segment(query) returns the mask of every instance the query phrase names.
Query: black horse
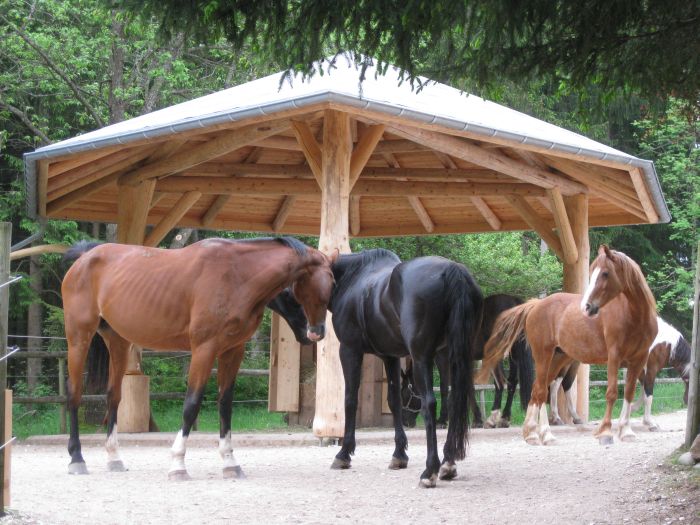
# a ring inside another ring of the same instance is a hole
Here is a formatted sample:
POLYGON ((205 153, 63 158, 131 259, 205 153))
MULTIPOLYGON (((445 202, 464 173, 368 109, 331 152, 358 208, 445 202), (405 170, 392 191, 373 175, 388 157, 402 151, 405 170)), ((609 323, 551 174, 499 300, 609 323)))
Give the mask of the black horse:
POLYGON ((455 461, 465 458, 469 424, 467 405, 474 396, 472 371, 478 328, 481 322, 483 299, 480 289, 464 266, 440 257, 422 257, 403 263, 392 251, 376 249, 354 254, 342 255, 332 267, 336 283, 328 308, 332 313, 333 325, 340 344, 340 356, 345 382, 345 430, 341 448, 332 465, 336 469, 349 469, 356 444, 355 431, 361 370, 364 353, 375 354, 383 360, 388 380, 388 402, 393 416, 395 432, 395 447, 389 468, 405 468, 408 462, 406 437, 401 420, 400 373, 400 357, 410 355, 413 361, 416 390, 421 399, 427 439, 426 470, 420 475, 420 486, 434 487, 437 479, 453 479, 456 475, 455 461), (436 426, 436 401, 433 391, 433 364, 436 354, 445 353, 449 356, 452 393, 450 407, 450 424, 444 450, 444 460, 441 466, 437 447, 436 426))
MULTIPOLYGON (((524 411, 527 407, 534 379, 534 369, 532 355, 524 337, 514 343, 510 355, 511 364, 507 380, 507 397, 505 406, 501 415, 502 396, 506 380, 504 367, 502 361, 494 371, 495 381, 495 395, 491 414, 487 420, 483 421, 481 411, 474 398, 470 406, 474 415, 473 426, 484 426, 492 428, 496 426, 505 427, 509 426, 513 401, 518 382, 520 383, 520 401, 524 411)), ((522 299, 508 294, 495 294, 485 298, 482 323, 475 352, 474 359, 483 359, 483 347, 491 334, 496 318, 504 311, 523 303, 522 299)), ((404 425, 411 427, 415 426, 417 415, 421 408, 420 399, 414 393, 412 364, 409 360, 406 370, 402 375, 402 416, 404 425)), ((449 365, 444 354, 437 353, 435 361, 440 374, 441 409, 437 424, 446 426, 449 401, 449 365)))

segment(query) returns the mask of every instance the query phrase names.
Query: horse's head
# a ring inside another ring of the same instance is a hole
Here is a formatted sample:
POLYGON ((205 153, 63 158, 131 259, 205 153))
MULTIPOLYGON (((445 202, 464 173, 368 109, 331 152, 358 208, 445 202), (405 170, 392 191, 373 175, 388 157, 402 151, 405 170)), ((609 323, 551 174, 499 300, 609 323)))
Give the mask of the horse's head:
POLYGON ((583 313, 589 317, 596 318, 600 309, 623 291, 625 285, 621 267, 623 260, 624 254, 610 250, 606 245, 601 245, 596 258, 590 266, 590 281, 581 301, 580 306, 583 313))
POLYGON ((315 342, 325 337, 325 324, 326 314, 335 281, 331 267, 339 255, 335 251, 331 256, 327 256, 321 252, 312 248, 308 248, 307 254, 309 261, 301 275, 292 283, 292 292, 296 300, 301 306, 308 322, 307 338, 315 342))
POLYGON ((266 305, 269 308, 283 317, 292 329, 296 339, 300 344, 307 345, 314 344, 307 336, 308 323, 302 307, 295 299, 290 289, 286 288, 266 305))
POLYGON ((401 412, 402 422, 405 427, 415 427, 418 414, 420 412, 422 405, 421 398, 415 393, 411 376, 411 372, 410 368, 407 372, 401 371, 402 382, 401 385, 401 392, 402 410, 401 412))

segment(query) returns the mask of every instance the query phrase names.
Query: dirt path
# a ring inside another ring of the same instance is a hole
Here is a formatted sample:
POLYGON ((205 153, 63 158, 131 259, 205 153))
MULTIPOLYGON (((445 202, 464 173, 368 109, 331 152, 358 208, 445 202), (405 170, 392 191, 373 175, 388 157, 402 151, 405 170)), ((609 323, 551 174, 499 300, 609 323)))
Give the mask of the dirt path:
POLYGON ((700 523, 700 490, 688 480, 689 472, 664 465, 664 459, 683 443, 684 411, 659 417, 663 432, 649 433, 637 425, 638 441, 601 448, 588 432, 561 431, 556 446, 536 447, 526 445, 515 428, 491 434, 486 430, 474 431, 468 459, 458 464, 459 476, 454 482, 440 482, 435 490, 418 489, 417 483, 425 458, 424 442, 411 434, 408 470, 390 472, 386 467, 393 449, 392 445, 364 443, 360 437, 352 470, 339 472, 328 469, 337 447, 299 446, 255 447, 239 446, 235 452, 248 477, 245 481, 221 480, 219 456, 214 448, 191 447, 186 458, 193 481, 169 484, 166 474, 169 458, 168 446, 123 445, 121 454, 130 470, 124 473, 110 473, 105 470, 106 455, 102 447, 86 446, 83 451, 91 472, 89 476, 68 476, 66 447, 19 444, 13 449, 12 516, 0 520, 0 524, 17 523, 71 524, 84 523, 124 524, 275 523, 476 523, 481 524, 526 523, 700 523), (670 483, 684 482, 685 489, 672 491, 670 483))

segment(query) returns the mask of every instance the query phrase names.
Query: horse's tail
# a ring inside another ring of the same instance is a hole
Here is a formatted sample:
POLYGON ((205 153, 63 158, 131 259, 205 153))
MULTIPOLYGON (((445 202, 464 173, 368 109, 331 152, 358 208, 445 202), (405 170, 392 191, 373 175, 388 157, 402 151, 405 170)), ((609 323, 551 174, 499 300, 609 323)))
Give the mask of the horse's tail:
POLYGON ((63 256, 62 261, 66 266, 78 259, 80 256, 103 243, 96 241, 92 241, 82 240, 70 246, 63 256))
POLYGON ((469 404, 474 399, 473 369, 474 353, 483 313, 483 297, 478 286, 464 266, 453 265, 446 274, 446 293, 449 306, 449 314, 447 322, 447 345, 449 354, 451 387, 449 410, 449 422, 447 440, 445 444, 445 456, 458 460, 464 459, 466 455, 466 444, 468 439, 469 419, 469 404))
MULTIPOLYGON (((97 332, 93 337, 89 347, 86 365, 86 391, 91 393, 102 392, 106 389, 109 375, 109 353, 106 345, 102 337, 97 332)), ((72 245, 63 255, 62 262, 66 267, 72 263, 85 253, 102 244, 102 242, 82 240, 72 245)))
POLYGON ((530 399, 535 376, 534 363, 530 346, 527 341, 523 336, 521 340, 517 341, 511 351, 511 359, 517 362, 520 388, 520 399, 521 407, 526 411, 530 399))
POLYGON ((526 335, 524 331, 526 319, 532 309, 539 301, 539 299, 533 299, 525 303, 507 310, 499 315, 496 321, 491 335, 485 346, 484 351, 482 366, 474 381, 481 384, 488 382, 489 376, 497 365, 508 353, 515 342, 520 338, 526 335))

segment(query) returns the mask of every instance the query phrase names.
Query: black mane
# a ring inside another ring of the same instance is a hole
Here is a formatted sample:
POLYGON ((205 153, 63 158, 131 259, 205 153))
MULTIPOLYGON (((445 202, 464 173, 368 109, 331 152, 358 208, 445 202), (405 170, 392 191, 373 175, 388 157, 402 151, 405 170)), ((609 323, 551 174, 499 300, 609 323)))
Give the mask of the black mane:
POLYGON ((336 280, 336 286, 334 291, 344 289, 347 283, 354 281, 356 274, 363 269, 367 269, 372 265, 378 261, 385 261, 388 263, 394 263, 392 267, 401 262, 400 258, 393 252, 389 250, 381 248, 376 248, 357 253, 347 254, 342 254, 339 259, 334 265, 334 272, 336 280))
POLYGON ((292 249, 299 255, 305 255, 307 252, 308 246, 297 239, 293 237, 286 236, 284 237, 266 237, 247 239, 237 239, 233 241, 238 242, 252 243, 257 242, 267 242, 274 241, 292 249))

